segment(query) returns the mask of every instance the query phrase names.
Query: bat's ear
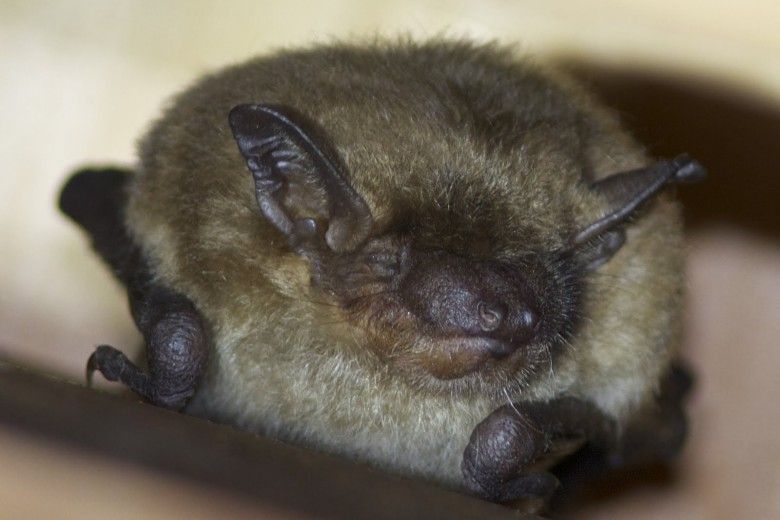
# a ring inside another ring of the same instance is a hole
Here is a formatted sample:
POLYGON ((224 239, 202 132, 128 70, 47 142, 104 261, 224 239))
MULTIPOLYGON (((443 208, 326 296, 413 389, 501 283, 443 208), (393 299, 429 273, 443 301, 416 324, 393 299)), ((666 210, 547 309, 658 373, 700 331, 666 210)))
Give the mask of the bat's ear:
POLYGON ((706 177, 706 170, 690 156, 683 154, 670 161, 660 161, 644 168, 614 174, 592 184, 591 189, 598 192, 606 199, 608 206, 605 215, 576 234, 571 241, 571 249, 577 249, 584 258, 585 269, 592 270, 609 260, 625 242, 625 234, 620 225, 632 216, 645 202, 661 192, 664 187, 673 183, 688 183, 700 181, 706 177))
POLYGON ((322 130, 311 120, 295 110, 287 106, 245 104, 234 107, 229 114, 229 122, 235 139, 254 180, 256 196, 261 211, 267 220, 285 235, 292 248, 302 253, 319 248, 324 240, 328 247, 335 252, 352 251, 365 241, 371 231, 373 219, 367 204, 348 182, 345 168, 322 130))

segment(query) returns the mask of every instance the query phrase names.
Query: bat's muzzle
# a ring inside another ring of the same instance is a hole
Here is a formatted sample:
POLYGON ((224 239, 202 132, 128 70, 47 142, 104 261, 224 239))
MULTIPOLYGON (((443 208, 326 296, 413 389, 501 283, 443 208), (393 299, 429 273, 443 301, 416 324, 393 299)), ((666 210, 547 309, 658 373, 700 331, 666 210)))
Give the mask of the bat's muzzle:
POLYGON ((411 267, 401 284, 400 292, 407 307, 423 322, 429 326, 434 336, 483 338, 492 356, 497 359, 503 358, 533 340, 539 327, 540 313, 536 298, 519 269, 494 262, 476 261, 438 251, 421 253, 415 251, 411 267))

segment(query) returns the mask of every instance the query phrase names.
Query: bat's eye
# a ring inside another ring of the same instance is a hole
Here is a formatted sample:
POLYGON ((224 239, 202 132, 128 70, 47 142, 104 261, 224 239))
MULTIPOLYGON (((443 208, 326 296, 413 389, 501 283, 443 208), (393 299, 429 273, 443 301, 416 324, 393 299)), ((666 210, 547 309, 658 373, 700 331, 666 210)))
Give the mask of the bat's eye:
POLYGON ((401 262, 399 255, 394 252, 380 252, 367 255, 366 262, 373 273, 380 278, 387 278, 395 276, 400 272, 401 262))
POLYGON ((384 237, 370 240, 358 255, 356 261, 362 263, 373 276, 383 280, 390 281, 400 276, 405 269, 409 255, 409 244, 396 236, 386 236, 384 237))

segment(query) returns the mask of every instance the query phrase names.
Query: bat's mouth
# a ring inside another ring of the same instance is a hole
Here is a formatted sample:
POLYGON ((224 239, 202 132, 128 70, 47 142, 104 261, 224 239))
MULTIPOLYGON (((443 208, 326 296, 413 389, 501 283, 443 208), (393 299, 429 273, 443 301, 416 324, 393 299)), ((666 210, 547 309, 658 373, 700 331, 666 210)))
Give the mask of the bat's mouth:
MULTIPOLYGON (((395 291, 383 291, 374 296, 357 300, 348 309, 353 323, 370 332, 367 344, 386 362, 397 369, 397 374, 415 386, 449 393, 472 392, 490 392, 516 378, 521 373, 530 373, 534 360, 548 342, 548 332, 545 327, 546 313, 512 316, 517 324, 521 319, 523 327, 516 327, 508 334, 499 333, 491 327, 473 327, 468 330, 443 330, 438 323, 430 323, 408 308, 402 295, 395 291)), ((486 318, 493 318, 488 309, 484 310, 477 303, 475 314, 482 310, 486 318)))
POLYGON ((420 360, 425 370, 438 380, 451 380, 458 379, 483 370, 492 371, 504 365, 509 369, 516 367, 523 357, 522 349, 503 340, 486 337, 478 337, 467 336, 435 340, 431 341, 430 348, 420 360))

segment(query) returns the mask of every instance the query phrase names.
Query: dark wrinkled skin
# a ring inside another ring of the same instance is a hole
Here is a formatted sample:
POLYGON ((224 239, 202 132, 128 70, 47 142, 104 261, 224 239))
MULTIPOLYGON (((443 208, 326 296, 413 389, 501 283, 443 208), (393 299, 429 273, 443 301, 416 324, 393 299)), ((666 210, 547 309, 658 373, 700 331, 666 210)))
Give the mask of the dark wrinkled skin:
POLYGON ((87 379, 97 370, 110 381, 120 381, 138 395, 159 406, 177 410, 182 409, 193 395, 204 370, 210 345, 203 319, 189 299, 154 282, 139 249, 132 241, 124 228, 123 219, 125 190, 130 174, 124 170, 84 170, 74 175, 64 188, 60 200, 60 208, 82 225, 91 235, 94 247, 111 267, 117 277, 126 285, 132 315, 145 340, 149 372, 145 373, 119 350, 107 345, 99 346, 87 362, 87 379))

